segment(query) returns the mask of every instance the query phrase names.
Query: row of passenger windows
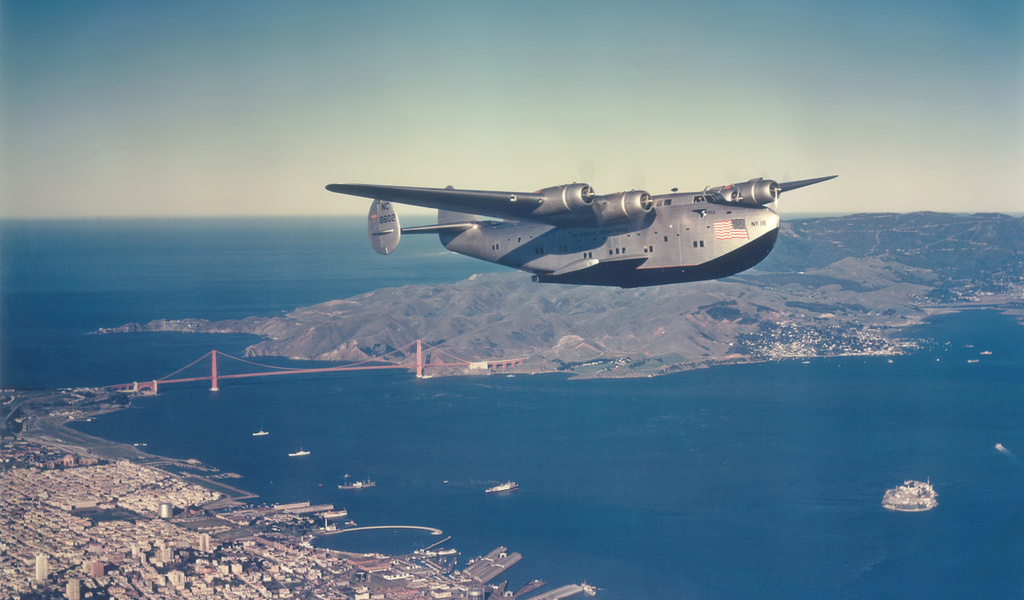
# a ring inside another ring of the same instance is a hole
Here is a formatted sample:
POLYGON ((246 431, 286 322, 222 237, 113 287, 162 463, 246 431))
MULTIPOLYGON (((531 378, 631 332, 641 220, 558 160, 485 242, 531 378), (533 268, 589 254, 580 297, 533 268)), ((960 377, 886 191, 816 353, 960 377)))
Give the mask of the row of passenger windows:
MULTIPOLYGON (((627 254, 627 250, 624 246, 623 248, 608 248, 608 254, 611 255, 627 254)), ((693 248, 704 248, 705 246, 703 239, 698 241, 693 241, 693 248)), ((643 253, 652 253, 656 250, 654 245, 643 247, 643 253)), ((542 255, 545 253, 543 247, 535 247, 535 255, 542 255)), ((593 258, 593 252, 584 252, 582 255, 584 259, 593 258)), ((559 246, 559 252, 567 252, 567 246, 559 246)), ((492 250, 498 250, 499 244, 492 244, 492 250)), ((664 236, 664 242, 668 242, 668 236, 664 236)))

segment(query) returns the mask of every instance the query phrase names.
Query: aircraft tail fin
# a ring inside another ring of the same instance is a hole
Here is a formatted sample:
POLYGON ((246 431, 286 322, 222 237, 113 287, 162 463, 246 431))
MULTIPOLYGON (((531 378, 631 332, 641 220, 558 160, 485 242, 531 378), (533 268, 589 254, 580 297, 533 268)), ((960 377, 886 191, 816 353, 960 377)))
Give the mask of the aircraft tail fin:
POLYGON ((378 254, 388 255, 396 249, 401 237, 401 229, 398 217, 391 202, 379 200, 374 200, 370 207, 368 218, 368 235, 371 246, 378 254))

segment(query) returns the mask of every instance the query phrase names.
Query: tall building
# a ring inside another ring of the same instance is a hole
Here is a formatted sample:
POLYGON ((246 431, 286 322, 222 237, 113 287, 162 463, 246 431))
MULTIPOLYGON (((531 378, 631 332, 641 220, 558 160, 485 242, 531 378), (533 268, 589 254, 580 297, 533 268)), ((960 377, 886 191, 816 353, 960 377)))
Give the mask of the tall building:
POLYGON ((96 560, 91 563, 90 568, 90 576, 95 579, 102 578, 105 572, 105 566, 104 561, 96 560))
POLYGON ((46 581, 48 574, 48 558, 46 554, 40 553, 36 554, 35 572, 36 582, 42 583, 46 581))
POLYGON ((66 586, 66 596, 68 600, 81 600, 80 580, 74 578, 69 580, 66 586))

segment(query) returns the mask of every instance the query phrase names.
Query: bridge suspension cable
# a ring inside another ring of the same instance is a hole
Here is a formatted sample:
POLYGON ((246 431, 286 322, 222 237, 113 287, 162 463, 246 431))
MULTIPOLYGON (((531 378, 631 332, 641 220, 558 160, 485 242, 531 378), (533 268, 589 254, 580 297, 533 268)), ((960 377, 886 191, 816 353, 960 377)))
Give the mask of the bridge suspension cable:
POLYGON ((524 359, 508 359, 496 361, 467 361, 433 345, 417 340, 403 347, 393 349, 383 355, 348 364, 329 367, 289 367, 265 364, 239 357, 232 356, 216 350, 212 350, 186 365, 163 377, 142 383, 120 384, 106 387, 122 391, 157 393, 158 385, 204 381, 211 381, 211 391, 218 391, 220 380, 277 375, 322 373, 358 370, 411 368, 410 359, 415 358, 416 377, 423 377, 423 368, 428 367, 464 367, 488 369, 509 369, 521 363, 524 359), (264 370, 260 372, 224 373, 223 369, 227 362, 218 363, 218 357, 230 360, 230 364, 239 364, 264 370), (181 376, 207 359, 211 359, 209 375, 181 376), (432 360, 425 362, 425 348, 432 360), (441 361, 433 360, 435 354, 441 356, 441 361), (411 348, 415 344, 415 353, 411 348))

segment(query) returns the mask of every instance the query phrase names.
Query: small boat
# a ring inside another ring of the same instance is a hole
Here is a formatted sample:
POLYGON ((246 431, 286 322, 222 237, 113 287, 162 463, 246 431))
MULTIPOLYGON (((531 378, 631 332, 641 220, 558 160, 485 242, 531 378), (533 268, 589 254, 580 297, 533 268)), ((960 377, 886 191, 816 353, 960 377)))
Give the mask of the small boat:
POLYGON ((268 432, 261 429, 257 432, 252 433, 252 436, 263 436, 268 435, 269 432, 268 432))
POLYGON ((297 452, 287 454, 290 457, 305 456, 310 454, 310 452, 301 449, 297 452))
POLYGON ((510 492, 518 489, 518 485, 512 481, 507 482, 487 489, 484 492, 489 494, 491 493, 510 492))

